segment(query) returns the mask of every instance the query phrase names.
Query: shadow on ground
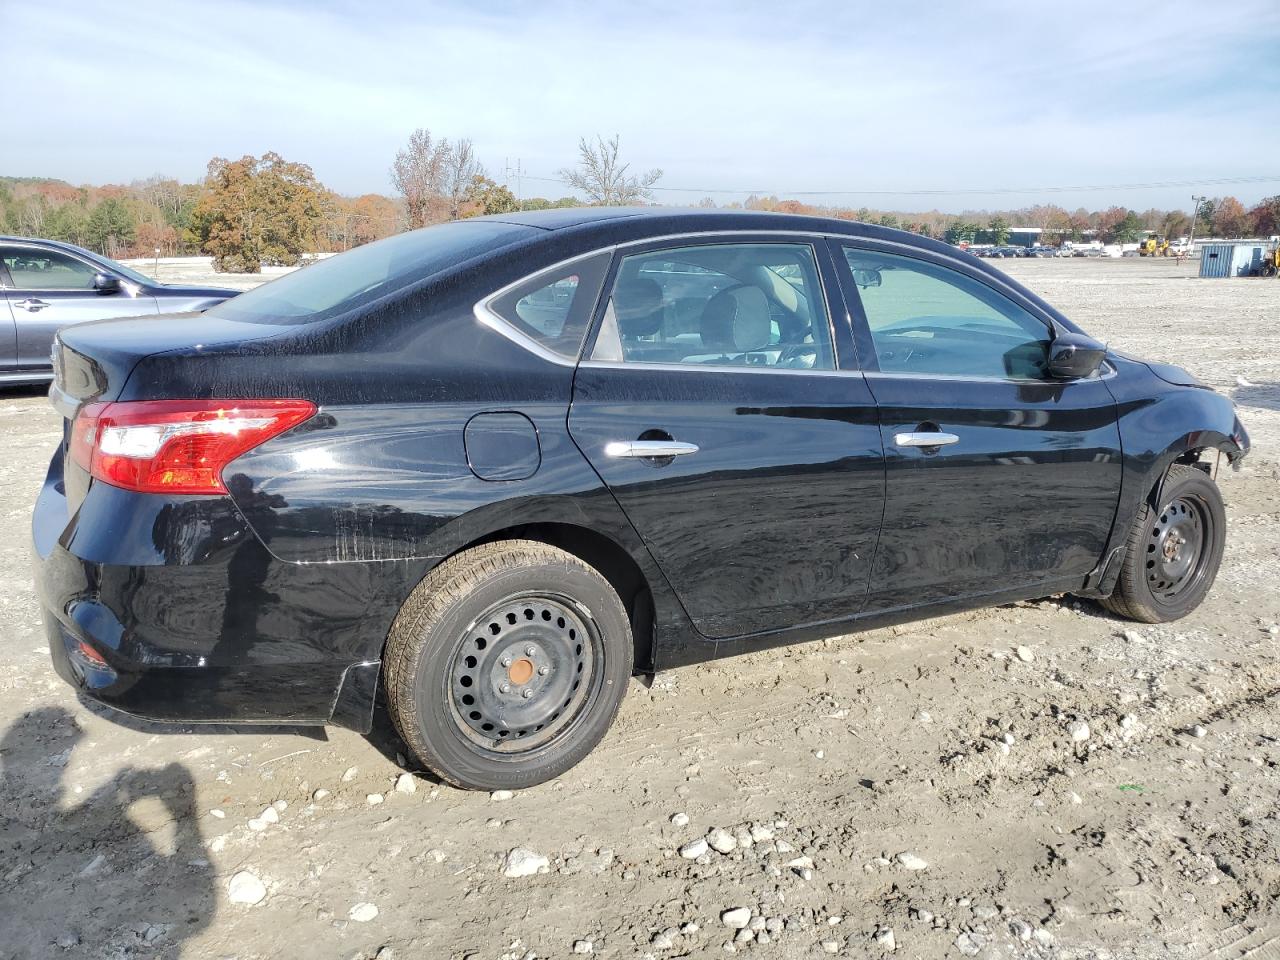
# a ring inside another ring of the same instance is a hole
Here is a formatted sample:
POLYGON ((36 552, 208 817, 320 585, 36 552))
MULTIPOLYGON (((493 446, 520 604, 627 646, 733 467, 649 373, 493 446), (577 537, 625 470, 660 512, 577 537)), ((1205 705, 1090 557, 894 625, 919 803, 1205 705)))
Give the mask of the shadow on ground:
POLYGON ((1233 399, 1239 405, 1256 407, 1271 410, 1280 410, 1280 383, 1264 383, 1238 387, 1233 394, 1233 399))
POLYGON ((216 909, 214 872, 205 855, 195 804, 193 775, 177 762, 157 769, 125 769, 82 799, 79 786, 67 780, 67 767, 85 735, 68 710, 48 706, 22 715, 0 738, 0 913, 4 956, 18 958, 135 956, 178 957, 183 943, 210 925, 216 909))

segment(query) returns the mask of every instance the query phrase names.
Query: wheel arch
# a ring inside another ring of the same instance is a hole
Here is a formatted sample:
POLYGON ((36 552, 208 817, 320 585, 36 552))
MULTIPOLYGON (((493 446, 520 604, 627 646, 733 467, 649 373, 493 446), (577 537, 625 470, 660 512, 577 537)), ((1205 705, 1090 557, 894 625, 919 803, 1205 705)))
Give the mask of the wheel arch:
POLYGON ((1218 451, 1227 456, 1229 462, 1236 463, 1247 451, 1247 441, 1242 441, 1239 434, 1225 434, 1218 430, 1209 429, 1187 432, 1172 442, 1154 461, 1146 476, 1144 501, 1154 509, 1159 509, 1163 490, 1172 466, 1176 464, 1184 464, 1196 466, 1207 473, 1212 473, 1210 465, 1201 459, 1206 451, 1218 451))
POLYGON ((450 556, 481 545, 506 540, 531 540, 564 550, 600 572, 619 595, 628 614, 633 636, 635 671, 639 673, 651 673, 653 664, 655 613, 655 598, 650 579, 630 552, 615 539, 595 529, 565 521, 534 521, 495 529, 459 547, 450 556))
POLYGON ((1157 511, 1160 507, 1163 491, 1172 467, 1176 464, 1194 465, 1212 476, 1211 465, 1201 459, 1206 451, 1221 451, 1233 465, 1248 453, 1249 443, 1237 419, 1233 431, 1228 434, 1216 429, 1187 431, 1166 445, 1164 450, 1128 467, 1138 476, 1124 480, 1128 493, 1123 493, 1108 545, 1097 567, 1090 573, 1078 595, 1093 598, 1109 597, 1116 587, 1124 560, 1129 529, 1144 504, 1157 511))

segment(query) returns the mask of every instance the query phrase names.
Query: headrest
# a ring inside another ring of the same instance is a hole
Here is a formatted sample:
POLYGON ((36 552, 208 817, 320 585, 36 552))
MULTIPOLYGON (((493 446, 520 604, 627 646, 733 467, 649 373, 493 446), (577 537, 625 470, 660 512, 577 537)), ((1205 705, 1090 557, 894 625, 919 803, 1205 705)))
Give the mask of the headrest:
POLYGON ((768 301, 761 289, 750 286, 739 286, 722 291, 711 298, 703 309, 700 326, 701 338, 704 346, 726 352, 747 352, 768 346, 771 332, 771 321, 768 301))
POLYGON ((622 336, 629 338, 651 336, 661 329, 664 317, 662 287, 655 281, 644 277, 621 281, 617 284, 612 298, 615 316, 622 336))

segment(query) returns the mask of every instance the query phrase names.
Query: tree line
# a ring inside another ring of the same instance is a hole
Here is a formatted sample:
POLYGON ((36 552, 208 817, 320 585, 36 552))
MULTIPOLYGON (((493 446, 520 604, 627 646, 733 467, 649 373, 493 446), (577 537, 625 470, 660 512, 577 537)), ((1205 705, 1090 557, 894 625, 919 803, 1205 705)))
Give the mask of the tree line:
MULTIPOLYGON (((57 179, 0 177, 0 232, 67 241, 118 258, 202 253, 213 257, 217 270, 258 273, 264 265, 293 265, 307 254, 339 251, 411 229, 464 217, 589 204, 629 205, 654 202, 654 188, 664 174, 658 169, 635 173, 622 159, 618 136, 579 140, 577 165, 557 170, 557 177, 575 196, 520 198, 488 174, 469 139, 440 138, 419 127, 393 159, 388 175, 395 195, 343 196, 321 184, 310 167, 270 152, 260 157, 212 158, 202 183, 187 183, 159 175, 125 185, 73 186, 57 179)), ((830 216, 879 224, 954 242, 1006 242, 1012 225, 1041 227, 1047 243, 1096 238, 1109 242, 1133 242, 1149 231, 1174 239, 1192 232, 1188 211, 1153 209, 1140 212, 1118 206, 1093 211, 1040 205, 1008 210, 918 213, 808 204, 794 199, 755 195, 726 207, 830 216)), ((1280 195, 1266 198, 1249 209, 1229 195, 1199 205, 1194 234, 1209 237, 1268 236, 1280 232, 1280 195)), ((710 197, 701 206, 717 206, 710 197)))

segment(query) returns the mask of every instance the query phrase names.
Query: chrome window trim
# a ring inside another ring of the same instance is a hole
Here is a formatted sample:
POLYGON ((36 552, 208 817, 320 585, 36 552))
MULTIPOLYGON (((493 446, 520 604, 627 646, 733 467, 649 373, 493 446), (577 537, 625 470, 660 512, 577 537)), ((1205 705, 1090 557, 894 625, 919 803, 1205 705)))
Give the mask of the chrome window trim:
POLYGON ((890 378, 916 380, 984 383, 999 383, 1017 386, 1035 385, 1058 386, 1106 380, 1117 375, 1117 368, 1107 360, 1104 360, 1106 370, 1094 376, 1083 378, 1062 380, 1056 379, 1016 379, 1005 377, 951 375, 943 374, 882 371, 864 371, 863 375, 870 379, 886 379, 890 378))
MULTIPOLYGON (((619 251, 639 246, 691 239, 723 237, 800 237, 812 246, 820 239, 845 243, 879 245, 910 252, 923 253, 947 261, 1007 296, 1020 300, 1022 295, 998 278, 950 254, 903 242, 843 233, 818 230, 754 229, 689 231, 645 237, 607 245, 576 255, 524 276, 485 296, 474 305, 473 312, 477 321, 542 359, 563 366, 574 366, 589 362, 606 362, 581 359, 581 347, 577 358, 569 359, 551 351, 513 326, 492 309, 491 303, 513 289, 543 274, 606 252, 612 255, 619 251)), ((819 265, 819 280, 827 310, 834 357, 838 365, 840 361, 835 335, 830 296, 819 265)), ((870 371, 838 369, 834 371, 792 370, 804 373, 862 373, 870 371)), ((1039 307, 1029 311, 1048 326, 1040 315, 1039 307)), ((612 365, 622 366, 627 364, 623 361, 612 365)), ((736 367, 741 371, 750 367, 736 367)), ((660 365, 648 364, 651 368, 660 365)))
POLYGON ((793 368, 762 365, 704 364, 688 363, 657 363, 641 361, 613 361, 584 359, 577 365, 582 368, 595 369, 626 369, 642 371, 700 372, 801 375, 810 376, 863 377, 865 372, 859 370, 841 370, 793 368))
POLYGON ((487 295, 474 305, 473 314, 478 322, 538 357, 561 366, 577 367, 583 344, 579 344, 578 353, 571 357, 566 357, 548 349, 536 340, 514 326, 493 309, 492 303, 517 288, 537 279, 543 275, 556 272, 575 263, 608 253, 611 257, 616 246, 609 245, 559 261, 520 278, 487 295))

